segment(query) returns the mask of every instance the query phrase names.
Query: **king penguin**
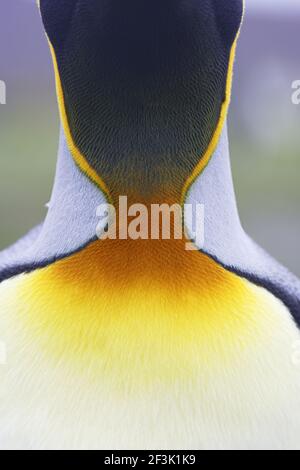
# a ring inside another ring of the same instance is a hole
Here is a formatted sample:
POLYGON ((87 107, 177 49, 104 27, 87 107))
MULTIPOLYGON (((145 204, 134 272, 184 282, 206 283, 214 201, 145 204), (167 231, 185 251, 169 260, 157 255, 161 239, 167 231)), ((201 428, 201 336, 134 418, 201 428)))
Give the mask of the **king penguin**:
POLYGON ((236 46, 244 11, 243 0, 40 0, 39 6, 54 64, 61 128, 55 183, 46 220, 13 246, 0 254, 0 338, 3 355, 0 370, 0 445, 2 449, 68 450, 91 449, 122 449, 277 450, 300 449, 300 370, 299 366, 300 282, 252 241, 243 231, 237 210, 231 174, 226 123, 229 104, 236 46), (97 239, 97 207, 102 204, 116 204, 120 195, 126 195, 130 204, 202 204, 205 208, 205 243, 186 251, 186 239, 97 239))

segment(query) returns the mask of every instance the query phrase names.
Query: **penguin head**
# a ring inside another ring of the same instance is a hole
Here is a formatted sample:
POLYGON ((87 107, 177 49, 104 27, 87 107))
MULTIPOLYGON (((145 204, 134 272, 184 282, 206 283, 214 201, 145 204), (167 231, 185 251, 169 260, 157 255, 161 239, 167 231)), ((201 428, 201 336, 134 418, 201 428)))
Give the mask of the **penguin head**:
POLYGON ((40 0, 41 15, 54 57, 58 87, 60 107, 64 126, 74 158, 84 160, 93 174, 99 175, 112 193, 127 193, 133 189, 138 194, 155 194, 181 191, 186 181, 208 150, 217 130, 229 100, 232 53, 243 15, 243 0, 40 0))

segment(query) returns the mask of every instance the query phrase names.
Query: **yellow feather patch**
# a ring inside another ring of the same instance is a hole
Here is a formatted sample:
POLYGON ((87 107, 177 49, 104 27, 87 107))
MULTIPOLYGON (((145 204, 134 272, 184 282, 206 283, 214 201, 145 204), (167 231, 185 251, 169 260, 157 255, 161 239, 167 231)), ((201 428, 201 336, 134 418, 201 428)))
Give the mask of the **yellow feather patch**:
POLYGON ((8 447, 22 444, 26 448, 125 449, 260 448, 264 446, 275 448, 299 447, 300 423, 299 414, 293 412, 300 407, 300 374, 292 359, 293 347, 299 339, 299 333, 289 313, 282 303, 266 291, 228 272, 200 252, 183 252, 184 241, 128 241, 99 241, 72 257, 35 272, 3 283, 0 288, 0 322, 1 340, 7 344, 7 365, 1 368, 0 441, 8 447))
POLYGON ((96 243, 73 257, 21 278, 16 283, 18 321, 26 327, 30 336, 53 361, 65 361, 76 372, 87 374, 91 380, 102 380, 114 383, 115 389, 149 386, 162 381, 170 384, 175 379, 195 379, 200 375, 205 376, 215 368, 222 369, 229 366, 234 357, 249 348, 254 349, 261 336, 259 314, 269 315, 272 310, 284 310, 282 304, 263 290, 228 272, 200 252, 185 252, 183 241, 118 241, 108 240, 96 243), (173 254, 167 250, 169 243, 173 243, 173 254))

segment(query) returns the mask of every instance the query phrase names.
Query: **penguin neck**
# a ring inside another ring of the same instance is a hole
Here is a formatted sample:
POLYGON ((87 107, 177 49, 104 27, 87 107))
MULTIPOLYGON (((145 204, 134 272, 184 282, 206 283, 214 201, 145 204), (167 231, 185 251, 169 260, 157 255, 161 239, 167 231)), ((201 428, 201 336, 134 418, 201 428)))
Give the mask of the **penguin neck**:
POLYGON ((73 251, 78 253, 66 261, 69 273, 80 272, 81 277, 94 282, 98 286, 99 282, 120 287, 121 291, 125 288, 141 289, 145 283, 159 291, 163 288, 168 292, 175 289, 179 291, 198 285, 205 291, 215 288, 215 282, 222 286, 227 278, 223 269, 207 256, 209 252, 206 246, 226 244, 226 230, 234 224, 239 223, 230 171, 227 131, 225 127, 217 148, 207 166, 188 191, 185 203, 195 207, 196 203, 203 205, 205 210, 204 231, 205 235, 205 249, 190 241, 195 238, 186 235, 193 234, 193 222, 181 239, 171 238, 135 238, 130 235, 123 239, 119 237, 97 240, 96 231, 99 220, 96 214, 98 204, 107 204, 104 195, 99 188, 86 177, 76 165, 62 135, 55 188, 50 206, 48 217, 44 230, 48 227, 56 231, 55 242, 64 247, 72 238, 73 251))
MULTIPOLYGON (((54 227, 63 227, 69 221, 68 230, 77 231, 74 243, 74 251, 95 238, 98 219, 96 214, 98 205, 108 202, 104 194, 77 166, 68 148, 63 131, 61 136, 56 177, 48 215, 45 228, 51 223, 51 233, 53 237, 55 231, 54 227)), ((231 172, 229 148, 227 133, 227 126, 225 125, 218 144, 208 164, 190 187, 186 195, 184 202, 194 208, 198 204, 204 205, 205 215, 205 244, 207 248, 221 245, 226 245, 228 237, 228 228, 240 230, 241 226, 237 208, 231 172)), ((128 206, 138 203, 147 206, 154 204, 172 204, 180 202, 181 192, 171 190, 144 197, 137 193, 132 192, 127 202, 128 206)), ((188 232, 192 232, 192 226, 187 226, 188 232)), ((59 237, 65 236, 60 232, 59 237)), ((114 198, 118 197, 116 192, 114 198)), ((118 200, 116 203, 118 211, 118 200)), ((123 196, 127 195, 119 193, 123 196)))

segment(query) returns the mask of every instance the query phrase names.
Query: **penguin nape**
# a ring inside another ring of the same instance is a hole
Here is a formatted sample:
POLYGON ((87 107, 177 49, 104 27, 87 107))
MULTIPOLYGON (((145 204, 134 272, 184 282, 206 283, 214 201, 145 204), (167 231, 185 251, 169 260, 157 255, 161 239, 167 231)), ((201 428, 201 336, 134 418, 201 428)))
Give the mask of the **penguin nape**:
POLYGON ((0 342, 6 346, 7 362, 0 366, 0 449, 279 449, 300 449, 300 369, 293 357, 300 340, 300 282, 255 244, 243 231, 238 214, 231 175, 226 120, 230 97, 235 50, 243 14, 243 0, 44 0, 40 0, 40 10, 53 58, 62 127, 54 189, 45 221, 12 247, 0 254, 0 342), (108 202, 116 204, 120 195, 127 195, 130 204, 205 204, 205 243, 202 249, 186 251, 185 240, 97 240, 97 207, 108 202))

